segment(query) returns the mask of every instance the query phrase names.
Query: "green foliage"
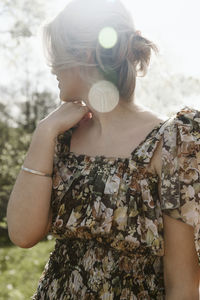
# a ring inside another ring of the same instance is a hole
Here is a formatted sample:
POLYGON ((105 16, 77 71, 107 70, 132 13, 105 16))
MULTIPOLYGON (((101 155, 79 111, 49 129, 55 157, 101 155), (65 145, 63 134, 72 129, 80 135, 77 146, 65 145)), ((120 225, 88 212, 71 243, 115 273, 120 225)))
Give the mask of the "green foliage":
POLYGON ((29 98, 32 100, 20 103, 16 103, 21 112, 20 119, 16 120, 17 122, 20 126, 25 132, 32 133, 35 129, 39 121, 48 115, 52 110, 56 109, 57 105, 56 105, 54 96, 50 92, 46 91, 42 92, 37 92, 35 91, 28 95, 28 100, 29 98))
POLYGON ((6 210, 9 197, 18 174, 21 166, 22 165, 27 151, 31 140, 31 134, 24 132, 19 128, 9 128, 6 124, 0 123, 0 134, 1 138, 0 145, 0 163, 1 167, 0 178, 0 187, 1 185, 0 194, 0 243, 5 242, 5 235, 7 235, 6 227, 7 229, 6 220, 6 210))
POLYGON ((14 300, 18 300, 29 299, 35 293, 38 283, 38 282, 51 251, 53 251, 55 241, 53 238, 52 240, 44 241, 39 242, 38 244, 31 248, 25 249, 14 246, 10 247, 5 247, 0 249, 0 299, 14 300))
MULTIPOLYGON (((15 119, 19 127, 15 128, 9 126, 6 121, 0 121, 0 165, 1 167, 0 178, 0 243, 1 245, 9 242, 6 220, 6 211, 9 198, 14 185, 21 167, 23 163, 32 139, 32 135, 39 121, 45 117, 50 113, 52 109, 55 109, 55 104, 52 95, 48 92, 41 92, 43 93, 34 92, 32 95, 32 101, 28 101, 19 105, 21 112, 20 116, 20 120, 15 119)), ((6 108, 5 107, 2 103, 2 108, 6 108)))

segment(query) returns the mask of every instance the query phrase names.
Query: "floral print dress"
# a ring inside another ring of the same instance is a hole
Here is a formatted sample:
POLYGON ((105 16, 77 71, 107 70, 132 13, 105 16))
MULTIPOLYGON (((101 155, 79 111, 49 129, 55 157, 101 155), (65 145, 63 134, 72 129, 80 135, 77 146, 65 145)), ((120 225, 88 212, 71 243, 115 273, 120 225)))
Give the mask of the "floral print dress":
POLYGON ((200 265, 200 119, 200 111, 186 106, 172 117, 161 123, 153 129, 131 154, 131 158, 110 158, 103 156, 88 156, 84 154, 76 154, 70 151, 70 139, 75 126, 61 134, 57 138, 54 160, 54 171, 51 204, 53 212, 52 226, 49 233, 55 237, 55 248, 51 253, 40 278, 36 292, 31 299, 38 300, 61 300, 72 299, 105 300, 165 299, 165 293, 163 269, 164 242, 163 231, 163 212, 176 219, 193 226, 194 230, 194 241, 200 265), (150 172, 147 167, 161 138, 163 138, 162 153, 161 192, 161 200, 158 193, 158 175, 150 172))

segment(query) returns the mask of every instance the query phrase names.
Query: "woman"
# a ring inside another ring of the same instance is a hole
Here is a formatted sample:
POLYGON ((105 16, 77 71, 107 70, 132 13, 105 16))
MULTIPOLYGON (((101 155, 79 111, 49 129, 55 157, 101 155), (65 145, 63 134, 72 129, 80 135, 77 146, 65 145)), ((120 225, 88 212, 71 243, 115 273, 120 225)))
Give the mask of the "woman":
POLYGON ((136 31, 130 14, 119 0, 114 1, 98 0, 73 0, 66 7, 53 21, 44 27, 45 44, 50 65, 59 82, 60 98, 64 103, 39 123, 35 131, 23 165, 10 196, 7 212, 9 235, 13 243, 22 248, 33 247, 50 232, 56 239, 56 243, 39 281, 37 290, 32 299, 139 299, 198 300, 200 244, 199 240, 200 160, 200 111, 186 107, 170 118, 164 118, 134 102, 136 78, 139 71, 146 73, 152 50, 157 51, 157 46, 136 31))

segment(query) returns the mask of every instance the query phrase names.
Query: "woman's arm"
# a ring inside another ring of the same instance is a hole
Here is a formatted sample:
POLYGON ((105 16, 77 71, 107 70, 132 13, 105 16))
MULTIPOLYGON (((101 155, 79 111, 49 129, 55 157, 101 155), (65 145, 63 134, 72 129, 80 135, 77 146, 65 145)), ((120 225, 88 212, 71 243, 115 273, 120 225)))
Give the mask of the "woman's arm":
MULTIPOLYGON (((50 208, 50 203, 52 188, 52 178, 43 176, 35 175, 22 170, 19 173, 13 189, 11 193, 7 209, 7 214, 8 230, 11 241, 15 244, 21 247, 28 248, 33 246, 41 240, 48 232, 51 224, 52 216, 52 212, 50 208)), ((76 101, 77 102, 66 102, 52 112, 45 118, 41 120, 34 133, 26 158, 23 165, 28 168, 51 174, 53 169, 53 161, 56 138, 59 134, 69 129, 82 120, 89 112, 89 108, 76 101)))
MULTIPOLYGON (((18 246, 24 248, 28 248, 33 246, 38 242, 46 235, 51 215, 50 207, 50 203, 52 187, 52 178, 43 176, 35 175, 22 170, 20 170, 14 186, 10 196, 7 208, 7 219, 9 236, 12 242, 18 246)), ((32 140, 30 145, 24 162, 24 166, 32 169, 51 174, 53 170, 53 160, 56 134, 49 128, 44 123, 40 122, 33 134, 32 140)))
POLYGON ((197 254, 195 249, 193 227, 180 221, 163 214, 164 226, 164 241, 165 245, 164 266, 165 287, 166 293, 166 300, 199 300, 199 281, 200 271, 197 254))

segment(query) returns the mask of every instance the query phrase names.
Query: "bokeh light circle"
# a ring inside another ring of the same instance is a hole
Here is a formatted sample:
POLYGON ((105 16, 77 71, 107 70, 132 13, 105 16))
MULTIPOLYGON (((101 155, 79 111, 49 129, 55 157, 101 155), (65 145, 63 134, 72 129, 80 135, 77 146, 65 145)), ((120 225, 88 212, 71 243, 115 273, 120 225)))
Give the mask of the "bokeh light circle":
POLYGON ((117 33, 115 29, 111 27, 104 27, 100 32, 98 37, 100 45, 104 48, 108 49, 114 47, 117 42, 118 38, 118 37, 117 33))
POLYGON ((112 82, 104 80, 101 80, 94 84, 91 88, 89 92, 88 99, 90 104, 96 111, 104 113, 105 112, 109 112, 111 111, 118 105, 119 101, 119 92, 117 88, 112 82))

